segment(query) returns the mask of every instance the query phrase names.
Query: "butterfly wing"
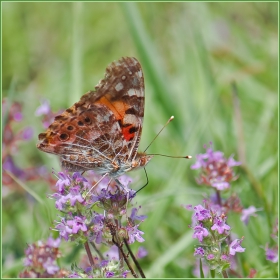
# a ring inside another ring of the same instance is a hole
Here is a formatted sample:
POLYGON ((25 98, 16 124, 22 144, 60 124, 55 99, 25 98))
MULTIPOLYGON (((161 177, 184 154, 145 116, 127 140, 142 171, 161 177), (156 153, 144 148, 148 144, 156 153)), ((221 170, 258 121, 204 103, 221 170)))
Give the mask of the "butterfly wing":
POLYGON ((144 78, 141 66, 137 59, 130 57, 126 57, 112 63, 107 67, 104 79, 99 82, 94 91, 90 91, 81 97, 81 99, 71 107, 56 117, 45 133, 39 134, 39 141, 37 148, 45 152, 61 155, 62 165, 70 171, 80 171, 94 169, 100 169, 102 173, 113 161, 122 162, 128 162, 132 160, 136 157, 137 152, 141 135, 144 112, 144 78))

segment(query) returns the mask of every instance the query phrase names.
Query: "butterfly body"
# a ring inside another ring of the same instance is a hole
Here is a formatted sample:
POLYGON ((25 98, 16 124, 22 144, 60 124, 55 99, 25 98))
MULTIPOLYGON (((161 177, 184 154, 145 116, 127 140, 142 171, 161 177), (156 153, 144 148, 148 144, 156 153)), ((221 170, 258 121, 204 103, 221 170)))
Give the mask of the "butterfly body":
POLYGON ((116 62, 111 63, 106 69, 105 78, 99 82, 94 91, 90 91, 83 95, 79 101, 60 115, 56 117, 45 133, 39 134, 39 141, 37 148, 45 152, 55 154, 60 156, 62 167, 70 171, 82 171, 93 170, 100 174, 108 174, 111 178, 116 178, 125 173, 138 168, 143 167, 147 164, 152 157, 138 152, 138 148, 141 136, 144 113, 144 78, 140 63, 135 58, 129 57, 125 57, 116 62))

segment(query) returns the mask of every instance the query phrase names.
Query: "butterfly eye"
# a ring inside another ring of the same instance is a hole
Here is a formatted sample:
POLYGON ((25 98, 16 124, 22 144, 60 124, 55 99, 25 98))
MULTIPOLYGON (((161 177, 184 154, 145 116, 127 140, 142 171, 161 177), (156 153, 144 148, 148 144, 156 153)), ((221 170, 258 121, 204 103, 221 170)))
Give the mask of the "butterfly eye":
POLYGON ((69 139, 69 135, 65 133, 62 133, 62 135, 61 133, 59 137, 61 141, 65 141, 69 139))
POLYGON ((68 125, 67 130, 71 130, 70 131, 74 129, 74 127, 73 126, 69 126, 68 125))
POLYGON ((84 121, 88 124, 91 124, 91 119, 89 117, 85 117, 84 121))

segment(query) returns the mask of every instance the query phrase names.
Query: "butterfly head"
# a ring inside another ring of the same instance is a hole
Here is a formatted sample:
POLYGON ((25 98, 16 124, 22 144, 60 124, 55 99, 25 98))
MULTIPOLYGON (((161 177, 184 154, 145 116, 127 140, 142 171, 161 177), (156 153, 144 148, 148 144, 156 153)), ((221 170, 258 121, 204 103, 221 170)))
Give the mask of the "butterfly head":
POLYGON ((151 155, 151 156, 144 153, 137 153, 137 154, 136 158, 132 161, 131 168, 133 170, 139 168, 144 167, 148 164, 151 159, 152 159, 153 155, 151 155))

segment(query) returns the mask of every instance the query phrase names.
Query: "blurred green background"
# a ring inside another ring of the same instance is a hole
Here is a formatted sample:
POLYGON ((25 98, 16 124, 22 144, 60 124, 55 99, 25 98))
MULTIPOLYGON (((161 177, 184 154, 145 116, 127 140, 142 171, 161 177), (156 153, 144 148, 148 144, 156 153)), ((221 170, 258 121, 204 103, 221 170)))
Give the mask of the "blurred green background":
MULTIPOLYGON (((188 226, 191 222, 191 213, 181 207, 187 204, 200 204, 204 196, 212 193, 209 188, 196 185, 195 177, 199 174, 190 169, 197 153, 204 153, 203 145, 213 141, 214 149, 223 151, 228 158, 233 153, 235 159, 243 162, 243 166, 235 170, 240 176, 226 196, 234 192, 239 196, 244 207, 254 206, 264 209, 245 226, 235 213, 227 219, 238 237, 244 236, 245 253, 239 255, 240 274, 247 277, 251 268, 256 268, 258 277, 276 277, 277 265, 266 261, 263 247, 269 242, 273 224, 278 215, 278 41, 278 2, 243 2, 205 3, 201 2, 169 3, 108 3, 2 2, 2 96, 11 101, 22 102, 24 119, 21 126, 31 125, 35 132, 32 141, 22 143, 14 158, 19 168, 44 165, 49 169, 60 170, 57 157, 40 152, 36 148, 37 134, 44 131, 40 118, 33 115, 42 98, 49 99, 53 111, 67 108, 79 99, 81 95, 93 88, 103 76, 107 65, 123 56, 134 56, 140 61, 144 71, 146 96, 144 125, 140 148, 144 150, 162 126, 172 114, 175 118, 152 145, 147 152, 174 155, 193 155, 193 160, 154 157, 147 167, 149 185, 137 195, 138 205, 142 205, 142 213, 149 216, 140 228, 145 232, 143 246, 148 249, 149 255, 140 262, 147 277, 193 277, 194 260, 193 249, 198 242, 192 239, 192 231, 188 226), (237 88, 237 102, 240 106, 234 106, 232 85, 235 81, 237 88)), ((2 194, 2 253, 3 277, 16 277, 21 269, 26 244, 49 237, 51 222, 57 215, 52 202, 45 195, 51 193, 50 187, 43 179, 26 183, 27 190, 10 188, 4 184, 2 194), (40 202, 32 196, 31 190, 40 198, 40 202)), ((69 269, 69 261, 77 261, 77 254, 73 255, 74 245, 66 242, 62 245, 64 256, 60 265, 69 269)), ((135 180, 133 187, 138 190, 145 182, 145 172, 141 170, 130 174, 135 180)), ((136 243, 134 250, 140 245, 136 243)))

